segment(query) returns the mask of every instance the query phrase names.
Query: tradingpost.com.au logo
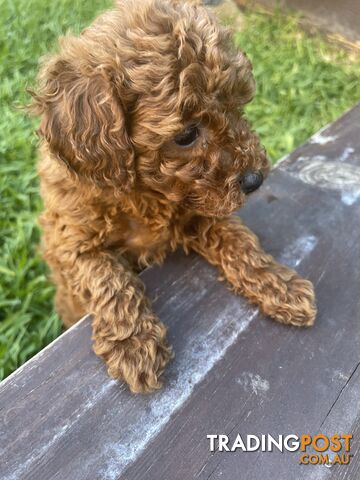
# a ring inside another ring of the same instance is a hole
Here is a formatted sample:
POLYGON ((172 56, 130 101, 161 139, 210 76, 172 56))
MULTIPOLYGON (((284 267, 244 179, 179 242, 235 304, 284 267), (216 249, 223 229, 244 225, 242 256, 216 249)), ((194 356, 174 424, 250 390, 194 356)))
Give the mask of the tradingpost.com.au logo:
POLYGON ((330 436, 319 434, 312 436, 307 434, 297 435, 292 434, 286 435, 279 435, 275 437, 269 434, 255 435, 248 434, 242 437, 239 433, 233 442, 227 435, 219 434, 206 435, 209 442, 209 448, 211 452, 217 451, 237 452, 235 451, 252 452, 260 451, 265 452, 272 452, 275 450, 282 452, 286 451, 291 452, 300 452, 299 464, 320 464, 331 465, 338 464, 345 465, 349 464, 351 456, 350 450, 353 434, 334 434, 330 436))

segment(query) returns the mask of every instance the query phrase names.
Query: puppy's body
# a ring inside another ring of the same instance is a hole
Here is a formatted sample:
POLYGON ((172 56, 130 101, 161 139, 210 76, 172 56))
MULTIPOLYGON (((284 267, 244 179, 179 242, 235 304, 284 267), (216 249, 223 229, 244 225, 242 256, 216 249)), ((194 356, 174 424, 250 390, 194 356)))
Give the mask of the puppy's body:
POLYGON ((133 392, 148 391, 160 386, 159 377, 172 354, 165 338, 165 328, 152 311, 137 273, 145 265, 162 262, 168 252, 180 245, 187 251, 192 248, 218 267, 237 293, 242 294, 276 320, 296 325, 312 325, 315 313, 312 285, 263 252, 255 236, 231 214, 244 203, 246 194, 258 187, 269 168, 265 154, 239 108, 252 98, 254 86, 250 63, 242 52, 233 51, 227 34, 203 7, 169 0, 149 0, 145 2, 120 2, 116 9, 103 15, 79 37, 67 37, 62 40, 60 53, 49 58, 42 69, 39 91, 34 94, 35 111, 43 116, 39 132, 43 139, 41 160, 39 167, 45 211, 41 218, 44 235, 44 251, 57 287, 56 306, 66 325, 71 325, 87 312, 94 314, 93 333, 95 352, 106 360, 110 375, 126 380, 133 392))

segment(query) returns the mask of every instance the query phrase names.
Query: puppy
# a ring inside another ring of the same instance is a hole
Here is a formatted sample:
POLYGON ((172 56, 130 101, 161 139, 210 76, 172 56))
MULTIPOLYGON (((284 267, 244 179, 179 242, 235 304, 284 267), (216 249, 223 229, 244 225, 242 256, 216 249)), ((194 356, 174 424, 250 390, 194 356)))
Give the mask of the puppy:
POLYGON ((147 392, 161 387, 161 374, 173 353, 166 340, 166 329, 154 313, 137 273, 145 266, 163 261, 167 253, 181 246, 185 251, 194 250, 218 268, 236 293, 243 295, 267 315, 280 322, 300 326, 313 325, 315 314, 313 285, 263 252, 255 235, 231 214, 242 206, 248 194, 258 188, 269 171, 268 160, 256 134, 247 123, 241 108, 253 97, 254 87, 251 65, 245 54, 234 49, 229 34, 203 6, 190 2, 171 0, 120 0, 112 10, 103 14, 79 36, 65 36, 60 41, 60 52, 45 59, 39 77, 39 86, 33 94, 33 109, 40 117, 41 156, 39 171, 45 210, 40 219, 43 231, 44 256, 50 266, 57 289, 56 307, 66 326, 70 326, 89 311, 93 316, 93 349, 106 363, 109 375, 126 381, 132 392, 147 392))

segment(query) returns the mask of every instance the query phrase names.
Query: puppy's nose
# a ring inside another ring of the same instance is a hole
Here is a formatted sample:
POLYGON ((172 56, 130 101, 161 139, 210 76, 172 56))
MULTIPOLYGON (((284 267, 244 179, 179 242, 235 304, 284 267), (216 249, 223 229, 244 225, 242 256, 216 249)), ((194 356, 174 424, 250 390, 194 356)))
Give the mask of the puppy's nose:
POLYGON ((240 179, 240 184, 241 188, 245 194, 251 193, 260 187, 263 181, 263 176, 261 172, 262 171, 252 171, 254 172, 249 172, 243 175, 240 179))

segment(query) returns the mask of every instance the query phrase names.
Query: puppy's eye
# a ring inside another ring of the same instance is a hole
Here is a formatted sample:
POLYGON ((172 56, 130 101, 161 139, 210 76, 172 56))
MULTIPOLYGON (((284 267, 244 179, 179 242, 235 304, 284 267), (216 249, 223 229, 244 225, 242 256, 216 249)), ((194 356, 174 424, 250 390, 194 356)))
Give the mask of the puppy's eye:
POLYGON ((188 147, 195 143, 195 142, 199 135, 199 130, 197 126, 193 125, 188 127, 174 138, 174 142, 178 145, 182 147, 188 147))

